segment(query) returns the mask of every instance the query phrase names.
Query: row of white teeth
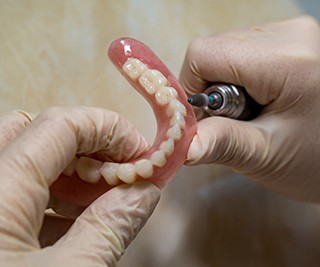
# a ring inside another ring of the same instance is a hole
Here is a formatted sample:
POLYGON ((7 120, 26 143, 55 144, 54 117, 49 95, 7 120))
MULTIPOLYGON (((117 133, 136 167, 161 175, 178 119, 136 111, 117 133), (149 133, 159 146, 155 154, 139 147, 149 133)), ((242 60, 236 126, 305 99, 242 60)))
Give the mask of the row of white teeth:
POLYGON ((134 183, 139 177, 146 179, 151 178, 154 171, 154 167, 162 167, 167 163, 167 159, 171 156, 174 150, 174 142, 180 139, 185 126, 186 107, 181 102, 177 100, 178 94, 174 88, 169 86, 168 80, 159 70, 150 69, 138 59, 134 58, 129 58, 122 67, 125 73, 134 81, 138 81, 139 83, 150 96, 154 96, 157 104, 164 107, 167 106, 166 111, 170 119, 170 126, 166 134, 167 139, 162 142, 157 150, 151 155, 149 159, 143 159, 139 160, 134 163, 121 163, 101 162, 87 157, 75 158, 69 165, 64 172, 65 175, 70 176, 76 171, 80 178, 88 182, 93 183, 97 182, 103 177, 109 185, 117 185, 121 181, 125 183, 134 183))

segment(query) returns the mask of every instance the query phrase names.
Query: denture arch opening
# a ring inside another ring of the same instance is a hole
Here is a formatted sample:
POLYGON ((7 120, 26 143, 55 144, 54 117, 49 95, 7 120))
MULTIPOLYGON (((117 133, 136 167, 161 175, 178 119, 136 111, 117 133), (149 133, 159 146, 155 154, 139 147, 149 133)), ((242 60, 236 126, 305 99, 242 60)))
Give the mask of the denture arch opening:
MULTIPOLYGON (((118 68, 134 87, 150 102, 155 113, 163 121, 166 126, 159 129, 159 121, 157 139, 149 150, 143 157, 133 161, 124 163, 108 162, 103 162, 87 157, 75 158, 66 169, 64 174, 69 176, 76 172, 79 177, 83 180, 90 183, 95 183, 101 179, 111 186, 115 186, 121 183, 133 183, 139 179, 149 179, 153 181, 159 177, 165 180, 179 169, 183 162, 188 147, 195 132, 195 118, 192 108, 188 107, 186 103, 187 97, 181 88, 177 88, 179 84, 173 75, 168 75, 168 73, 163 73, 160 68, 152 68, 143 62, 143 58, 130 54, 120 55, 121 59, 117 58, 117 55, 113 54, 111 58, 118 68)), ((130 38, 125 40, 140 46, 144 44, 130 38)), ((117 48, 123 44, 122 40, 117 40, 117 48)), ((154 182, 161 187, 165 182, 154 182)), ((158 59, 158 65, 164 64, 158 59)), ((157 56, 151 54, 148 58, 157 56)))

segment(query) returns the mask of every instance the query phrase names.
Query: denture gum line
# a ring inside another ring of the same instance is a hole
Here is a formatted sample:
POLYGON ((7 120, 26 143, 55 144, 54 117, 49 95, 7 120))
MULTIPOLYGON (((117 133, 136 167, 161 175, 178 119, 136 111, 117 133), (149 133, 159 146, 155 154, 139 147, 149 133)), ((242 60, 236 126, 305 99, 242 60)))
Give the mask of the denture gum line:
POLYGON ((79 159, 75 157, 74 159, 64 171, 64 175, 71 176, 76 171, 79 177, 83 180, 91 183, 95 183, 100 180, 102 176, 109 185, 114 186, 122 182, 130 184, 135 182, 139 178, 147 179, 153 176, 154 167, 161 168, 166 165, 168 158, 173 154, 175 142, 179 140, 185 127, 185 117, 187 114, 186 108, 178 99, 178 94, 175 88, 171 87, 165 76, 159 71, 154 69, 150 69, 137 58, 128 58, 122 67, 123 71, 128 75, 132 81, 138 82, 147 93, 155 98, 155 102, 160 106, 167 107, 167 112, 170 119, 170 126, 166 133, 167 139, 162 142, 157 150, 152 153, 149 159, 141 159, 133 163, 117 163, 105 162, 103 163, 97 160, 91 158, 83 157, 79 159))

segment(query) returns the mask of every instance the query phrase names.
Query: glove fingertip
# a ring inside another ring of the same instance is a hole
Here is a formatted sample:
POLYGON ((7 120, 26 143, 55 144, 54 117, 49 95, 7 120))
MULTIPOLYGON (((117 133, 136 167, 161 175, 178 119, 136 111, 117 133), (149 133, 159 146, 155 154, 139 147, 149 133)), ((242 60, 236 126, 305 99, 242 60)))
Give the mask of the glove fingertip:
POLYGON ((202 147, 201 142, 199 142, 199 137, 197 134, 193 139, 189 147, 189 148, 186 160, 185 161, 185 165, 189 165, 190 166, 200 164, 204 162, 201 162, 202 156, 200 152, 204 150, 200 148, 202 147))

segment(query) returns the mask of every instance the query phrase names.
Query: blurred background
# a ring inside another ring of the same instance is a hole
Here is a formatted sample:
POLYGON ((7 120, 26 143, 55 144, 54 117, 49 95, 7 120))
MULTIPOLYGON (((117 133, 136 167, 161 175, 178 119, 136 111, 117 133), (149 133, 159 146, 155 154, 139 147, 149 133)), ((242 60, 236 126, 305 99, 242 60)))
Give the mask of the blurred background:
MULTIPOLYGON (((38 112, 49 106, 81 105, 98 106, 117 111, 125 116, 152 142, 157 129, 152 111, 143 99, 125 81, 106 57, 107 46, 115 39, 122 36, 129 36, 147 43, 178 77, 188 43, 194 38, 213 34, 227 30, 278 20, 307 13, 319 16, 320 4, 318 0, 301 1, 283 0, 232 0, 228 1, 214 0, 120 0, 116 1, 102 0, 41 0, 0 0, 0 112, 17 109, 38 112)), ((164 190, 160 204, 146 226, 128 249, 118 266, 142 267, 149 266, 159 267, 246 266, 320 266, 320 215, 318 206, 283 198, 242 177, 233 174, 229 169, 214 164, 194 167, 184 167, 164 190)))

